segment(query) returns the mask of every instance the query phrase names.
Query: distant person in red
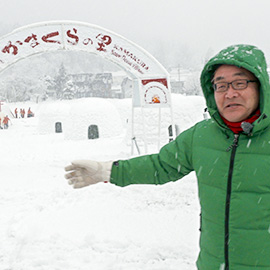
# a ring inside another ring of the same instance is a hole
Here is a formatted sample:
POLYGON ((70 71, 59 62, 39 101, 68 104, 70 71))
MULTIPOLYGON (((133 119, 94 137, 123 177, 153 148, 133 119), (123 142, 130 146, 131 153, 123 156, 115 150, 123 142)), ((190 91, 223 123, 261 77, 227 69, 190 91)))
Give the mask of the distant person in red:
POLYGON ((4 129, 8 129, 8 123, 10 120, 7 114, 4 118, 3 122, 4 126, 4 129))
POLYGON ((0 129, 3 129, 1 125, 1 123, 2 119, 0 117, 0 129))
POLYGON ((18 118, 18 111, 16 107, 15 110, 15 117, 18 118))
POLYGON ((30 106, 27 113, 27 117, 34 117, 34 113, 32 112, 30 106))
POLYGON ((25 110, 23 109, 21 109, 21 117, 24 118, 25 112, 25 110))

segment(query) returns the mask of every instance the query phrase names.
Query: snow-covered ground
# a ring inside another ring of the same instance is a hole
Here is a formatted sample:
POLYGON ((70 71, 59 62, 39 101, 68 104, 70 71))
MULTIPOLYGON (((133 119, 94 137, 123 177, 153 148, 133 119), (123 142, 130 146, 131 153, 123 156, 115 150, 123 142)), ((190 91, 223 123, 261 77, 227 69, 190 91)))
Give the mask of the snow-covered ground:
MULTIPOLYGON (((42 116, 45 104, 9 104, 9 108, 31 107, 35 114, 35 118, 11 119, 10 129, 0 130, 1 152, 0 180, 1 184, 0 193, 0 270, 7 270, 148 270, 196 270, 195 262, 198 255, 199 229, 199 206, 197 196, 196 174, 192 174, 179 181, 161 186, 139 185, 122 188, 109 184, 100 184, 77 190, 68 185, 64 177, 64 167, 75 159, 85 159, 108 160, 130 158, 130 148, 125 137, 126 119, 131 113, 130 100, 108 100, 116 107, 123 122, 123 135, 102 138, 95 140, 71 140, 66 138, 64 133, 40 133, 41 121, 46 121, 42 116)), ((189 97, 173 95, 175 121, 183 130, 203 119, 204 101, 202 97, 189 97)), ((65 106, 69 102, 62 101, 57 106, 65 106)), ((105 112, 104 121, 108 117, 105 112)))

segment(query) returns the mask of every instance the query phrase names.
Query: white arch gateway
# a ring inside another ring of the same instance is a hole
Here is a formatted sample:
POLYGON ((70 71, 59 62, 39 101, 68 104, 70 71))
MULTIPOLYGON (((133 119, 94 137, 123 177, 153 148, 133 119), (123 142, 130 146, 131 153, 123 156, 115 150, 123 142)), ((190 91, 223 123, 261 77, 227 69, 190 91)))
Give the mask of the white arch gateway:
MULTIPOLYGON (((70 21, 49 21, 28 25, 17 29, 7 35, 0 38, 0 73, 18 61, 34 55, 52 51, 63 50, 84 51, 98 55, 116 64, 126 71, 132 79, 133 83, 132 130, 132 139, 135 138, 134 133, 134 110, 137 106, 142 109, 150 107, 159 109, 159 116, 161 112, 161 108, 170 108, 172 126, 174 126, 172 110, 170 82, 169 75, 165 68, 152 56, 142 48, 123 37, 108 30, 92 24, 70 21)), ((147 153, 147 145, 145 135, 145 127, 144 129, 145 149, 147 153)), ((159 135, 160 133, 160 120, 159 123, 159 135)), ((176 137, 173 132, 172 138, 176 137)), ((132 145, 132 154, 133 152, 133 143, 132 145)), ((158 140, 160 143, 160 135, 158 140)))

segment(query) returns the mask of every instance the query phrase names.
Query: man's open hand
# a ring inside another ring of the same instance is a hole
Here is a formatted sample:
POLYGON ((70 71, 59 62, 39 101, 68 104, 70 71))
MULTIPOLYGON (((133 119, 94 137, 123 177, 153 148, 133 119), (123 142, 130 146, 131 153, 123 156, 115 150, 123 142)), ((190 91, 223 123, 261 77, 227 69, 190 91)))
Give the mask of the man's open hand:
POLYGON ((112 161, 104 162, 100 162, 88 160, 77 160, 70 163, 72 164, 66 167, 65 166, 65 170, 70 173, 65 174, 65 177, 70 185, 73 185, 74 188, 80 188, 100 182, 109 182, 110 178, 112 164, 113 162, 112 161))

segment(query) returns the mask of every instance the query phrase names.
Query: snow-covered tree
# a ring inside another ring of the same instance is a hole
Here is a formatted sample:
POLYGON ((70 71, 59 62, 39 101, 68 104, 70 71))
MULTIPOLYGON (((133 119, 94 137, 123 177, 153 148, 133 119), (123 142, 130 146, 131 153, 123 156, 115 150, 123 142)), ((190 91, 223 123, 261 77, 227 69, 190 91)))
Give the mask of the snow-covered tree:
POLYGON ((46 80, 48 90, 55 92, 56 98, 57 99, 61 99, 63 94, 64 89, 66 88, 66 84, 68 80, 67 73, 66 69, 63 63, 61 63, 60 67, 56 75, 52 78, 48 76, 46 80))
POLYGON ((199 71, 195 71, 193 72, 192 73, 190 77, 189 75, 186 79, 185 84, 185 91, 186 95, 202 95, 202 92, 200 84, 200 73, 199 71))

